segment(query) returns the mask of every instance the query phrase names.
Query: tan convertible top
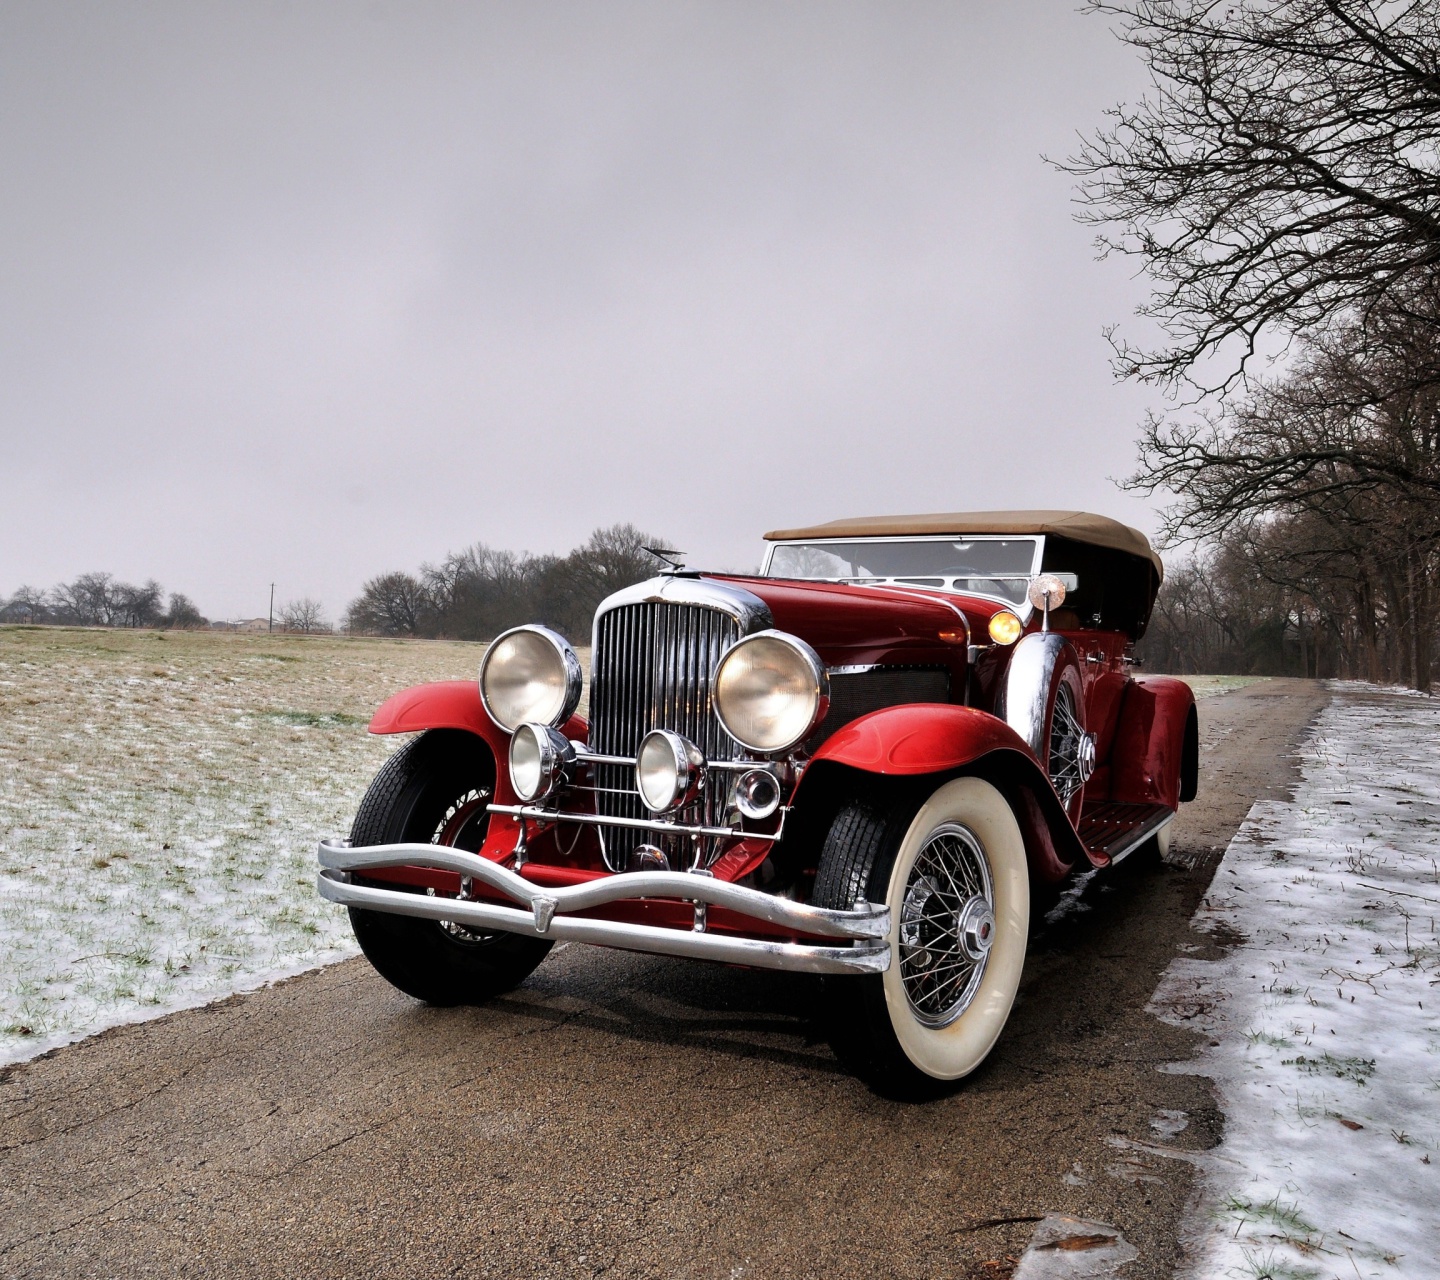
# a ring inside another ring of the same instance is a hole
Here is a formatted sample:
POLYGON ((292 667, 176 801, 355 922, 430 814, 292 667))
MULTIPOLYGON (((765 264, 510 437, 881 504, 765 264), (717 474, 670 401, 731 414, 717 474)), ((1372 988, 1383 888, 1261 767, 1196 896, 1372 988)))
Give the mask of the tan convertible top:
POLYGON ((1033 510, 925 514, 851 518, 805 528, 778 530, 763 535, 768 541, 925 535, 1002 534, 1052 534, 1086 544, 1117 550, 1148 560, 1163 579, 1163 564, 1143 533, 1112 519, 1084 512, 1056 510, 1033 510))

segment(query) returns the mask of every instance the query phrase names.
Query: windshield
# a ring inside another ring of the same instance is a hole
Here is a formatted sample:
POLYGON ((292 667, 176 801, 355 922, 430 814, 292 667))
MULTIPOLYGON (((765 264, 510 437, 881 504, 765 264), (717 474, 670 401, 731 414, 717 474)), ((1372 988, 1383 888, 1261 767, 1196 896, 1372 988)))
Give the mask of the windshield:
POLYGON ((1023 606, 1029 580, 1038 570, 1040 538, 975 537, 966 539, 946 538, 823 540, 774 544, 765 571, 765 577, 919 586, 980 595, 1023 606))

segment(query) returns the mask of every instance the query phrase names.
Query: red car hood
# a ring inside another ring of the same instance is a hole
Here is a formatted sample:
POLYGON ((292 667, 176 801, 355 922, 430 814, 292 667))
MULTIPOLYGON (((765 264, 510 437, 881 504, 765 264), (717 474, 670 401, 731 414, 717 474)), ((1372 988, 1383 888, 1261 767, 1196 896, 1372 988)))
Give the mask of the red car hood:
POLYGON ((967 642, 988 643, 987 626, 990 617, 1002 607, 993 602, 908 588, 865 586, 729 575, 704 575, 739 586, 762 599, 769 606, 776 628, 806 640, 830 667, 873 664, 944 665, 958 669, 965 667, 967 642))

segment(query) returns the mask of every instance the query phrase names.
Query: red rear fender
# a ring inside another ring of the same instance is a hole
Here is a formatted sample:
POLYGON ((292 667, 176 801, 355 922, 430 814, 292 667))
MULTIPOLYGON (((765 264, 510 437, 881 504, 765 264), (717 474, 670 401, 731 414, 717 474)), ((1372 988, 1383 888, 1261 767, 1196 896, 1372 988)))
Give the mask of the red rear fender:
MULTIPOLYGON (((947 776, 963 773, 985 778, 1004 793, 1021 827, 1033 873, 1043 882, 1054 883, 1069 873, 1078 860, 1088 862, 1083 846, 1049 781, 1025 743, 1005 722, 982 710, 945 704, 912 704, 873 712, 836 731, 820 748, 810 765, 840 765, 863 773, 897 779, 927 775, 947 776)), ((797 797, 799 804, 810 775, 808 770, 797 797)))
POLYGON ((1122 703, 1111 756, 1110 796, 1113 800, 1131 803, 1162 804, 1174 810, 1181 801, 1194 798, 1198 743, 1194 693, 1183 680, 1165 677, 1147 677, 1132 681, 1122 703))

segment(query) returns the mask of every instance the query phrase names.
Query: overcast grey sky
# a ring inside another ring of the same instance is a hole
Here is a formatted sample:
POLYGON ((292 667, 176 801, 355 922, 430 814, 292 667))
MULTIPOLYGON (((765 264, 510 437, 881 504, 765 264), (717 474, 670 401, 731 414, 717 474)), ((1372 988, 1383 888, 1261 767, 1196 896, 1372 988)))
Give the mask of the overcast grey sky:
POLYGON ((264 614, 272 579, 279 599, 316 595, 335 617, 367 577, 480 541, 521 550, 566 551, 596 526, 629 519, 689 551, 696 565, 752 567, 765 528, 859 514, 1016 506, 1085 506, 1152 529, 1152 505, 1109 482, 1130 472, 1147 392, 1112 382, 1102 326, 1127 319, 1144 292, 1126 263, 1095 263, 1088 230, 1073 224, 1070 182, 1043 164, 1144 84, 1136 58, 1070 0, 946 3, 293 3, 4 3, 0 4, 0 594, 98 569, 187 591, 211 617, 264 614))

